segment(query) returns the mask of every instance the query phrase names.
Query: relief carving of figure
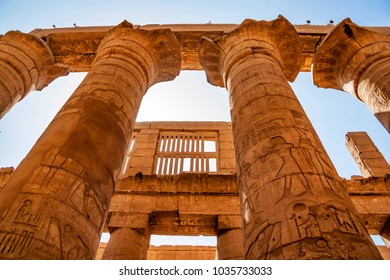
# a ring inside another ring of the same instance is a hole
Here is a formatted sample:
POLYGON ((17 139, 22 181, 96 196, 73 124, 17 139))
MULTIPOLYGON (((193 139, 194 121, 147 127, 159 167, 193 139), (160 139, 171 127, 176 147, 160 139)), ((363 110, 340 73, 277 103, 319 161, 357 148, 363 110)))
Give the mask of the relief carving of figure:
POLYGON ((344 232, 348 232, 356 234, 358 234, 358 232, 355 226, 355 225, 351 219, 348 209, 342 210, 336 210, 335 208, 331 208, 332 212, 334 212, 336 217, 339 224, 339 230, 344 232))
POLYGON ((43 212, 43 210, 47 205, 46 201, 40 205, 38 209, 35 208, 31 199, 28 199, 23 202, 23 204, 19 209, 13 222, 16 223, 22 224, 34 227, 39 227, 39 223, 43 212))
POLYGON ((300 238, 311 237, 317 237, 321 236, 321 234, 319 226, 317 221, 316 220, 313 212, 312 209, 303 203, 297 203, 293 205, 293 210, 294 212, 290 218, 290 219, 294 219, 294 221, 298 230, 298 233, 300 238))
POLYGON ((89 251, 87 247, 80 236, 75 234, 73 228, 69 224, 61 225, 61 221, 55 217, 51 217, 49 227, 48 227, 44 241, 42 245, 39 249, 47 253, 52 256, 56 256, 57 259, 87 259, 89 251))
MULTIPOLYGON (((292 151, 294 148, 293 144, 287 142, 284 137, 280 136, 270 138, 269 144, 262 149, 262 154, 257 156, 263 159, 264 162, 271 162, 273 167, 271 181, 280 178, 279 185, 278 187, 283 194, 275 203, 284 198, 293 195, 298 196, 303 194, 310 190, 308 181, 302 173, 302 169, 299 162, 292 156, 292 151)), ((259 169, 257 176, 264 176, 259 169)), ((251 169, 251 174, 255 170, 251 169)))
POLYGON ((306 201, 298 202, 293 204, 288 212, 289 213, 291 241, 309 237, 317 237, 321 236, 325 233, 330 233, 334 231, 348 232, 352 234, 359 235, 359 231, 348 209, 341 205, 339 206, 334 206, 330 204, 326 204, 322 203, 318 204, 315 201, 306 201))
POLYGON ((32 211, 31 213, 32 207, 32 201, 28 199, 29 200, 25 200, 22 206, 19 210, 15 219, 16 222, 29 223, 32 219, 32 211))

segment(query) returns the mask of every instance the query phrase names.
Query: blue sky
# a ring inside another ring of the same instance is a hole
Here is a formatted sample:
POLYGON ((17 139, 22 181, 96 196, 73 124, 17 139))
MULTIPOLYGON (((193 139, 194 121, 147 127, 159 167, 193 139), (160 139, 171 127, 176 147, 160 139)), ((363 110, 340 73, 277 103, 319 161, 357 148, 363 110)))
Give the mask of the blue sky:
MULTIPOLYGON (((75 1, 0 0, 0 35, 12 30, 29 32, 36 28, 50 28, 53 24, 57 27, 72 27, 74 22, 79 26, 116 25, 125 19, 135 24, 206 23, 240 23, 246 18, 265 20, 273 20, 280 14, 294 24, 305 24, 307 19, 313 24, 324 25, 333 20, 336 24, 348 16, 357 24, 365 26, 390 26, 390 0, 350 1, 302 1, 298 0, 262 1, 200 1, 99 1, 95 0, 75 1)), ((313 85, 310 73, 300 73, 292 86, 336 167, 341 177, 347 178, 360 172, 344 144, 347 131, 366 131, 389 162, 390 159, 390 137, 365 105, 347 93, 339 91, 320 89, 313 85)), ((207 84, 204 72, 200 71, 195 72, 184 71, 172 82, 154 85, 145 96, 138 117, 138 121, 164 120, 168 121, 191 120, 230 121, 230 116, 227 96, 225 89, 217 88, 207 84)), ((0 122, 0 166, 17 166, 28 152, 54 116, 84 77, 85 73, 73 73, 66 77, 59 78, 43 91, 30 93, 28 97, 17 104, 0 122)))

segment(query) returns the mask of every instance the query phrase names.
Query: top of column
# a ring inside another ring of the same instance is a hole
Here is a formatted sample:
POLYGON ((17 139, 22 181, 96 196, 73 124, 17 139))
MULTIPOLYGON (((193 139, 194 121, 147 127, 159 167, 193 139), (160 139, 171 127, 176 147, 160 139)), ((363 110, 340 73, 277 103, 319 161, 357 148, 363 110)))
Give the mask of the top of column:
POLYGON ((203 37, 200 44, 200 51, 199 56, 201 64, 206 71, 208 82, 214 85, 224 87, 227 73, 229 72, 230 67, 243 58, 249 55, 257 55, 257 54, 269 56, 279 63, 286 77, 289 81, 293 81, 299 73, 303 61, 301 44, 298 34, 293 25, 282 16, 272 21, 258 21, 250 19, 245 20, 234 30, 224 36, 218 41, 214 41, 207 37, 203 37))
POLYGON ((374 62, 382 58, 390 56, 390 36, 385 34, 381 34, 363 27, 361 27, 354 23, 347 17, 335 27, 333 31, 328 34, 317 50, 313 59, 312 71, 314 84, 320 87, 337 89, 345 91, 357 96, 357 85, 361 74, 374 62))
POLYGON ((108 31, 108 32, 100 44, 98 50, 94 63, 96 63, 100 58, 105 57, 121 56, 123 55, 131 57, 139 62, 147 80, 147 87, 159 82, 170 81, 180 74, 181 66, 181 57, 180 46, 178 41, 170 29, 158 29, 150 30, 134 29, 132 24, 125 20, 115 27, 108 31), (129 48, 130 44, 133 47, 129 48))
POLYGON ((41 39, 31 34, 23 33, 19 31, 9 31, 4 36, 0 36, 0 59, 5 62, 13 66, 20 74, 22 78, 25 93, 31 90, 31 85, 33 90, 41 90, 49 84, 53 80, 59 76, 63 76, 69 74, 69 67, 66 65, 55 63, 55 59, 48 45, 41 39), (28 74, 23 75, 26 70, 28 74))

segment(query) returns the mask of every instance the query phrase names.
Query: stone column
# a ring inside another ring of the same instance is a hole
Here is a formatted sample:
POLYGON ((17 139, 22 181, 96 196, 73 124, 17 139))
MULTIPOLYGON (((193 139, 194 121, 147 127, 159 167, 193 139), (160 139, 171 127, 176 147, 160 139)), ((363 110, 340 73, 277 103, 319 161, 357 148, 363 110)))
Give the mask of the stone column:
POLYGON ((217 246, 217 260, 244 260, 244 250, 243 239, 242 222, 241 217, 236 215, 219 215, 218 218, 217 246))
POLYGON ((124 227, 115 229, 110 233, 110 239, 104 251, 103 255, 102 260, 147 260, 147 252, 149 247, 150 241, 150 233, 146 230, 141 230, 124 227))
POLYGON ((367 105, 386 129, 390 132, 390 36, 378 33, 354 24, 348 17, 337 25, 334 29, 325 39, 316 52, 313 61, 313 68, 312 68, 314 84, 320 87, 338 89, 348 92, 367 105))
MULTIPOLYGON (((103 254, 102 259, 109 260, 126 260, 130 259, 137 260, 143 260, 147 259, 147 252, 149 248, 150 239, 149 224, 149 213, 121 212, 123 211, 118 212, 110 210, 106 224, 110 232, 110 238, 103 254)), ((114 208, 116 205, 112 205, 114 208)))
POLYGON ((41 90, 57 77, 66 75, 70 72, 68 66, 56 63, 50 49, 44 41, 31 34, 27 34, 17 31, 9 31, 3 36, 0 35, 0 119, 8 112, 13 105, 22 99, 32 90, 41 90))
POLYGON ((245 20, 241 25, 216 43, 206 37, 201 40, 200 59, 206 71, 208 80, 212 84, 226 87, 229 93, 234 141, 237 164, 237 172, 243 219, 245 259, 382 259, 361 222, 351 201, 347 194, 335 169, 298 100, 287 81, 293 81, 298 73, 302 61, 300 41, 294 27, 280 15, 275 21, 263 21, 245 20))
POLYGON ((0 193, 0 259, 93 259, 99 244, 100 235, 119 171, 130 139, 138 109, 143 96, 149 87, 155 83, 174 79, 179 73, 181 64, 179 44, 171 31, 166 29, 148 31, 139 29, 134 30, 131 24, 125 21, 108 32, 100 45, 94 62, 88 74, 48 127, 32 149, 16 170, 10 180, 0 193))

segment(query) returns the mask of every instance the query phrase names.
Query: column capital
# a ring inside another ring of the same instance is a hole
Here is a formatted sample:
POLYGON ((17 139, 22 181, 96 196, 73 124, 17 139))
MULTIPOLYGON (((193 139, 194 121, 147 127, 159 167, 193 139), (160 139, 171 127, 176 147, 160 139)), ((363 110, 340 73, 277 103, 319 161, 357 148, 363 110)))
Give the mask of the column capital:
POLYGON ((147 88, 156 83, 173 80, 180 73, 181 67, 181 58, 180 45, 172 31, 168 29, 145 30, 141 29, 134 29, 132 24, 126 21, 126 20, 110 30, 104 38, 99 46, 93 66, 106 58, 115 57, 119 57, 127 59, 133 59, 137 61, 145 74, 147 88))
POLYGON ((348 18, 346 18, 334 28, 334 29, 325 39, 316 52, 313 61, 312 71, 314 84, 320 87, 338 89, 349 93, 353 95, 359 100, 366 104, 386 129, 390 132, 390 37, 389 35, 381 34, 359 26, 354 23, 348 18))
POLYGON ((32 90, 42 90, 55 79, 60 76, 66 76, 69 72, 69 66, 56 63, 54 57, 46 43, 41 39, 31 34, 23 33, 19 31, 10 31, 0 37, 0 75, 1 79, 0 88, 0 118, 17 102, 26 96, 32 90))
MULTIPOLYGON (((0 38, 1 57, 1 61, 5 61, 21 72, 25 69, 21 69, 18 67, 24 67, 28 70, 32 84, 33 90, 41 90, 47 86, 51 81, 60 76, 66 76, 69 72, 69 66, 55 63, 54 56, 46 43, 41 39, 32 34, 24 33, 16 30, 8 32, 0 38), (19 60, 22 64, 18 65, 15 59, 19 60)), ((27 81, 25 81, 25 89, 31 90, 26 83, 27 81)), ((28 77, 21 77, 25 80, 28 77)))
POLYGON ((240 228, 240 230, 243 226, 242 221, 242 217, 239 215, 218 215, 218 229, 233 229, 240 228))
POLYGON ((278 18, 272 21, 258 21, 251 19, 244 20, 237 28, 226 35, 218 42, 214 41, 207 37, 202 37, 200 45, 199 59, 206 72, 208 82, 214 85, 222 87, 226 86, 226 82, 227 76, 233 65, 248 56, 264 55, 270 57, 278 62, 284 74, 289 81, 293 81, 299 73, 303 60, 300 40, 298 34, 293 25, 282 16, 278 16, 278 18))
POLYGON ((312 71, 314 84, 320 87, 338 89, 352 94, 362 101, 358 94, 358 85, 361 76, 370 65, 379 60, 390 57, 390 35, 381 34, 363 27, 357 26, 350 18, 346 18, 337 25, 332 32, 327 35, 322 43, 317 50, 313 59, 312 71))

